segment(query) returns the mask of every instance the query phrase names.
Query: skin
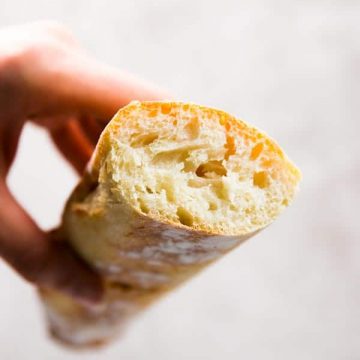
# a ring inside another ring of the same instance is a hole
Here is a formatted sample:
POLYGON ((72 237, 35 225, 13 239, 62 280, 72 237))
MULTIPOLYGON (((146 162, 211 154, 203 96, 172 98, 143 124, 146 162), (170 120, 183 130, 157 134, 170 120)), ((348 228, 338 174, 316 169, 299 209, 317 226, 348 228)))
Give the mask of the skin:
POLYGON ((88 304, 100 301, 103 293, 101 279, 81 260, 55 231, 43 232, 16 200, 9 190, 6 181, 9 170, 14 160, 19 138, 26 121, 31 121, 47 129, 57 148, 80 175, 91 155, 101 132, 107 122, 119 108, 127 104, 132 100, 159 100, 169 97, 166 93, 127 74, 98 62, 87 53, 67 30, 57 23, 42 22, 0 30, 0 255, 9 264, 25 279, 39 287, 55 289, 70 295, 80 301, 88 304))

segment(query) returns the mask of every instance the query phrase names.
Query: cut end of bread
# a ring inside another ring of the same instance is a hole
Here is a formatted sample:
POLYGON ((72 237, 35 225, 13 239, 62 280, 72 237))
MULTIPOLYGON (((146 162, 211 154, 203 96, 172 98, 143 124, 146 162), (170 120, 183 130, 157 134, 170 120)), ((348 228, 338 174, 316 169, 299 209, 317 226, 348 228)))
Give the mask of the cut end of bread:
POLYGON ((119 111, 102 134, 91 169, 96 175, 100 184, 107 187, 114 197, 114 201, 126 202, 136 211, 156 220, 178 226, 220 235, 243 235, 259 230, 272 222, 294 198, 301 175, 299 170, 294 166, 275 142, 262 132, 222 111, 197 105, 175 102, 134 102, 119 111))

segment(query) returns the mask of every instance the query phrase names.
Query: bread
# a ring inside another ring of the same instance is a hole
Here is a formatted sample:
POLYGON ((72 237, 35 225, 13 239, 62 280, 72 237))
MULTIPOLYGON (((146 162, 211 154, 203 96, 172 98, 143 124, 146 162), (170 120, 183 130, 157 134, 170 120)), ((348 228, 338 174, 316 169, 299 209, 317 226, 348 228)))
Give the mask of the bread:
POLYGON ((293 200, 301 175, 276 143, 262 132, 222 111, 192 104, 173 102, 133 102, 117 113, 102 133, 85 175, 69 199, 63 215, 62 231, 77 252, 102 275, 106 288, 105 302, 96 308, 86 307, 63 295, 49 290, 42 291, 50 328, 55 338, 70 345, 82 347, 103 343, 115 337, 127 321, 162 295, 193 276, 199 271, 271 223, 293 200))

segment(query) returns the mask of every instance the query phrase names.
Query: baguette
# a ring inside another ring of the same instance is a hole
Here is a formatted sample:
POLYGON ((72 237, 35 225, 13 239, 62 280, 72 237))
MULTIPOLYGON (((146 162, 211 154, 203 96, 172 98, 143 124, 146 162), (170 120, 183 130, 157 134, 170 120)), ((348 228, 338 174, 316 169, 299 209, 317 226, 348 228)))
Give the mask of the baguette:
POLYGON ((190 278, 211 263, 271 223, 293 200, 301 175, 276 143, 262 132, 222 111, 192 104, 173 102, 132 102, 118 112, 103 131, 85 174, 68 201, 64 211, 61 231, 79 255, 101 274, 105 285, 105 299, 99 306, 89 307, 53 290, 41 289, 50 331, 56 339, 74 347, 86 347, 105 343, 114 338, 131 318, 164 294, 190 278))

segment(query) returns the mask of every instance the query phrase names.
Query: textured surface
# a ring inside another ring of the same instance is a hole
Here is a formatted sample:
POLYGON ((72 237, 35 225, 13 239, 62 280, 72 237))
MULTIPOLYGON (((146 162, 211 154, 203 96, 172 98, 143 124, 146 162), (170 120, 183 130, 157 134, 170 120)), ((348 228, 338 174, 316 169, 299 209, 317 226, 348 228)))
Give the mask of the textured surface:
MULTIPOLYGON (((243 1, 132 1, 24 1, 14 0, 1 4, 0 21, 2 25, 50 17, 64 21, 97 56, 115 65, 128 69, 168 87, 181 98, 222 108, 264 129, 280 143, 304 174, 301 191, 295 202, 276 223, 158 305, 135 323, 124 339, 102 353, 105 359, 230 359, 320 359, 331 360, 359 358, 360 311, 360 266, 358 205, 360 198, 359 123, 360 45, 359 2, 350 0, 274 1, 247 0, 243 1)), ((20 157, 10 177, 12 190, 45 228, 57 223, 63 202, 75 183, 75 177, 54 152, 48 149, 48 138, 38 129, 29 126, 21 142, 20 157)), ((54 360, 95 359, 100 355, 84 353, 80 356, 65 352, 46 340, 39 306, 32 290, 1 264, 0 319, 0 358, 12 360, 28 359, 29 355, 54 360)))

